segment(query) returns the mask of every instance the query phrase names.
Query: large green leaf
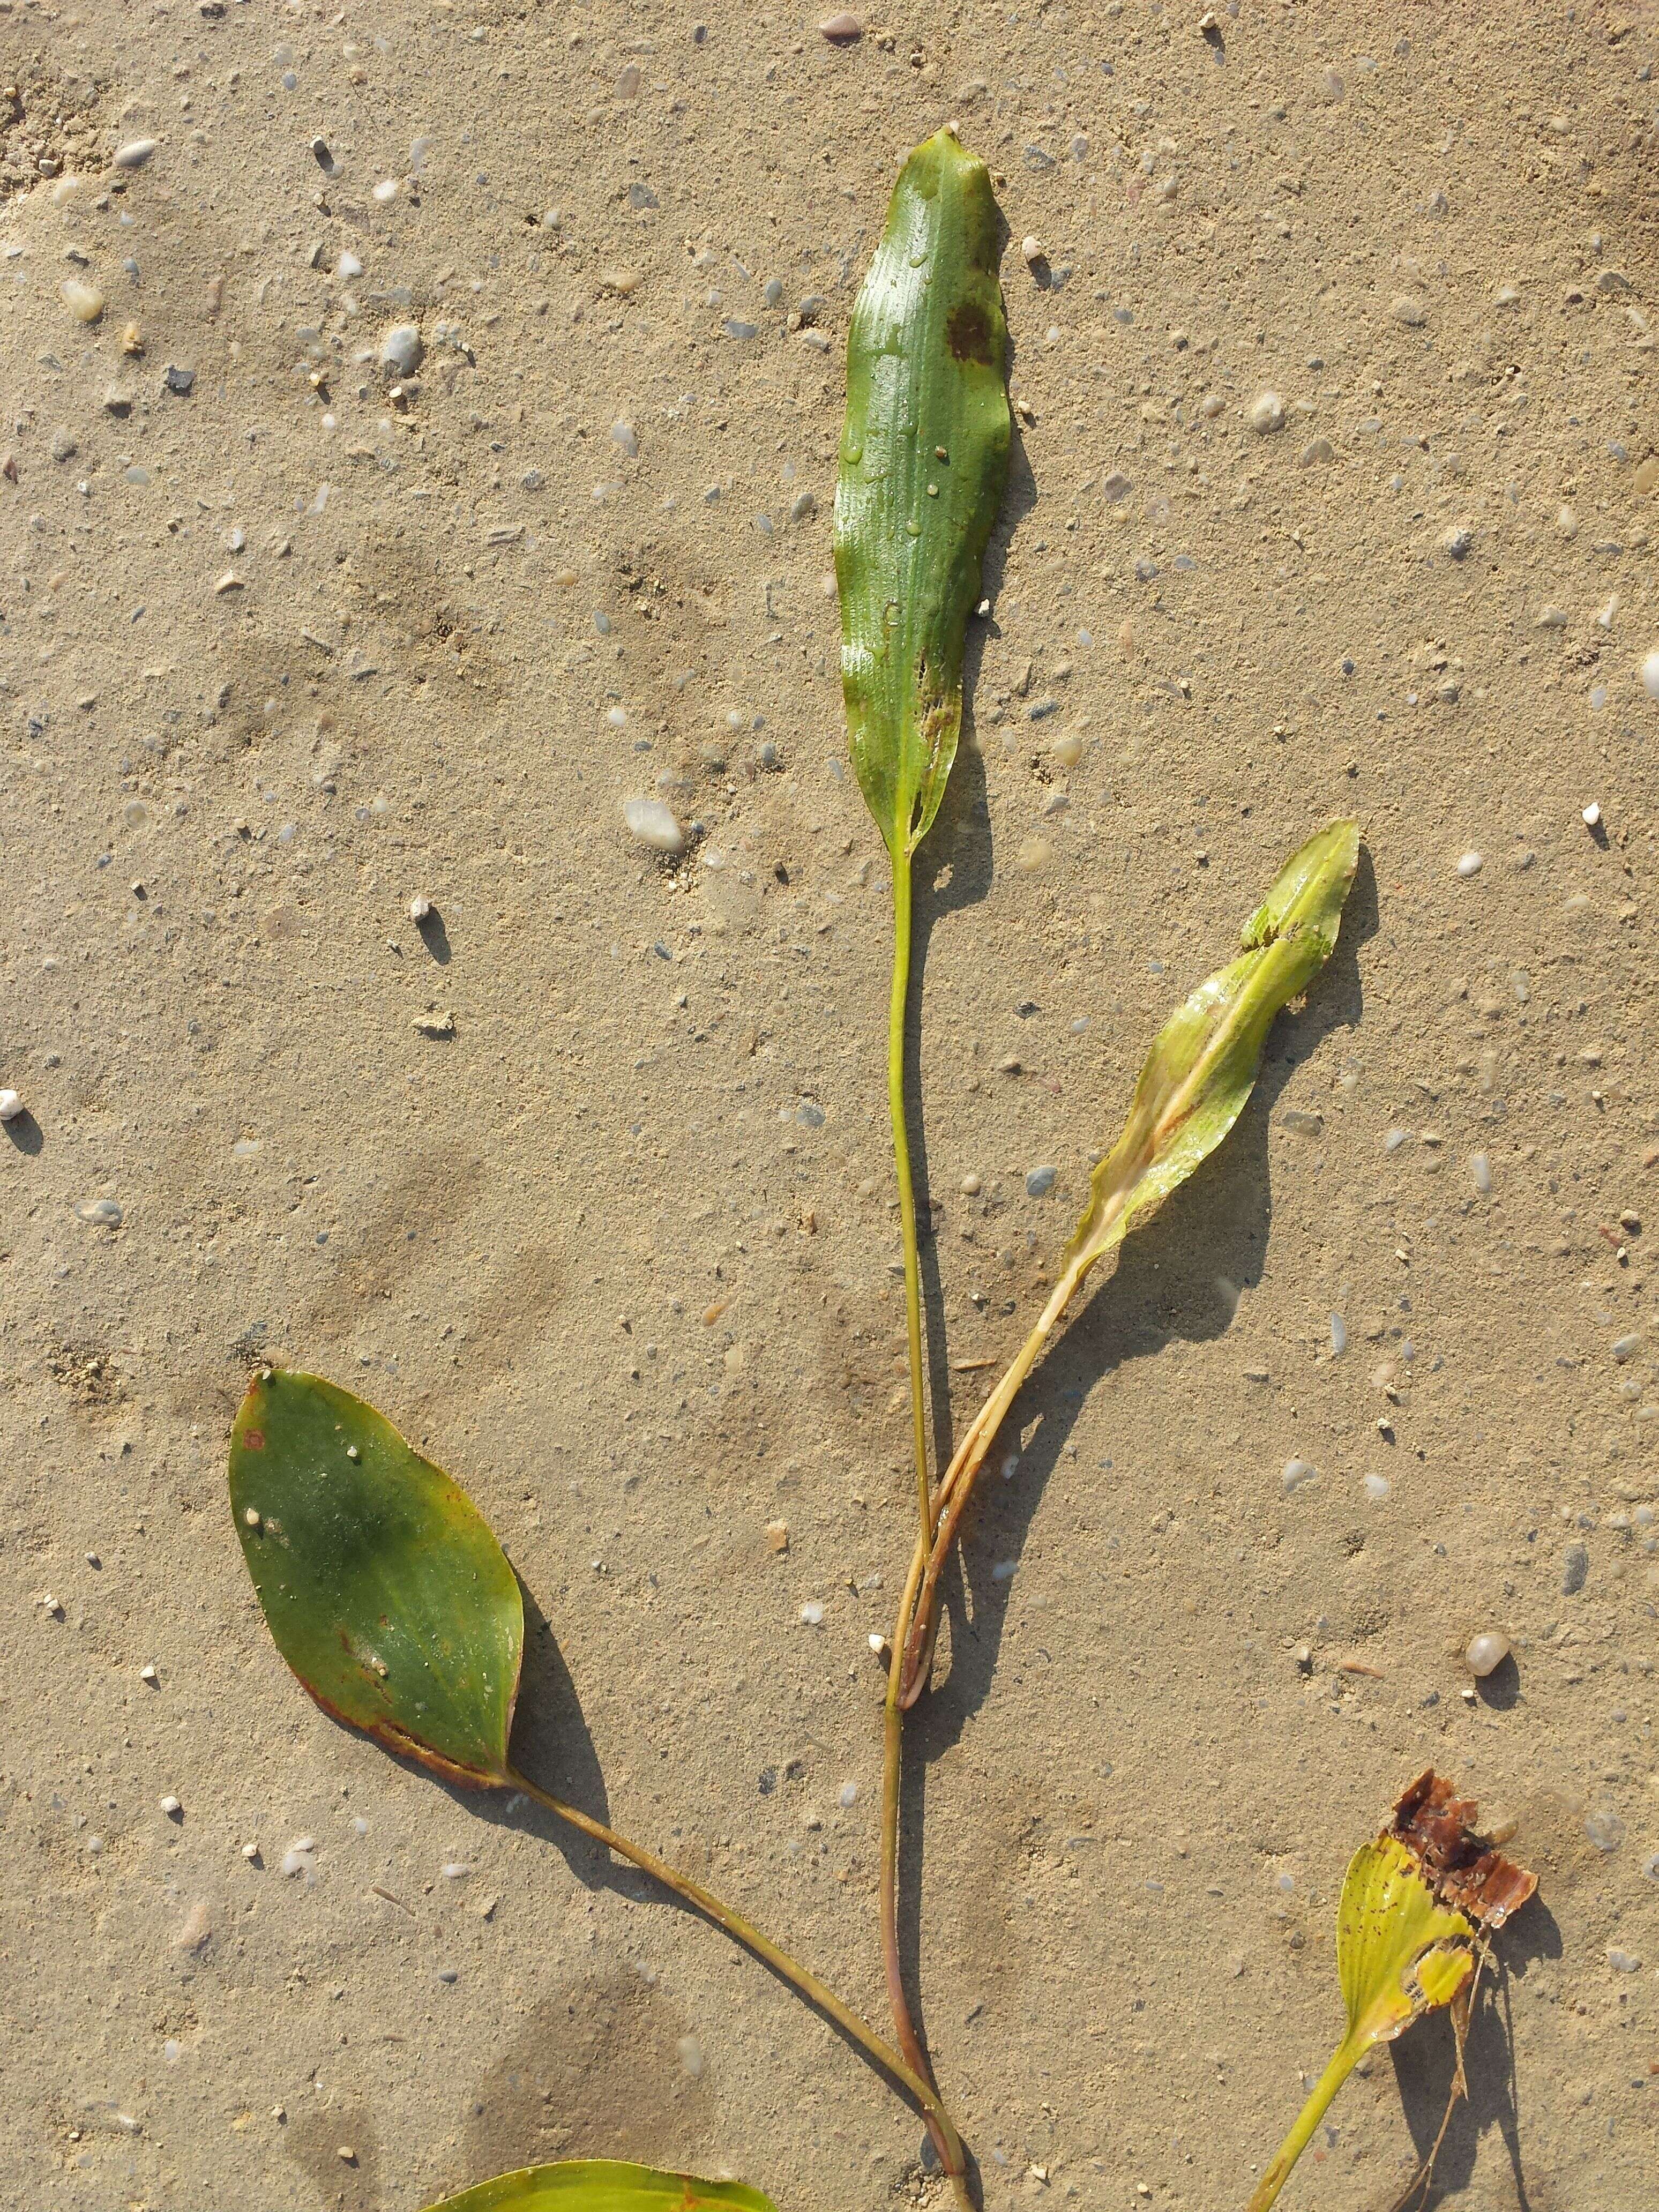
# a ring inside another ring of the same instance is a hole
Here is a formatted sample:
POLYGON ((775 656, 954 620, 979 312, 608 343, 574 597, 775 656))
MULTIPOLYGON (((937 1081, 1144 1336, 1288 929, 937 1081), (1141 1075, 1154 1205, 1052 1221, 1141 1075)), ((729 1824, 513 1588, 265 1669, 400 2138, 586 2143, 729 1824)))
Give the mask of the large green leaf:
POLYGON ((1420 2014, 1447 2003, 1474 1968, 1474 1927, 1462 1913, 1439 1904, 1415 1858, 1396 1838, 1384 1834, 1357 1850, 1345 1875, 1338 1911, 1338 1969, 1352 2039, 1363 2049, 1395 2038, 1420 2014))
POLYGON ((1315 835, 1289 860, 1243 933, 1243 954, 1199 986, 1162 1029, 1142 1068, 1123 1133, 1094 1171, 1090 1201, 1066 1249, 1062 1273, 1068 1295, 1094 1264, 1193 1172, 1230 1132, 1251 1093, 1266 1034, 1279 1010, 1305 990, 1334 947, 1345 900, 1357 866, 1360 836, 1356 823, 1339 820, 1315 835))
POLYGON ((702 2207, 738 2208, 738 2212, 776 2212, 770 2198, 741 2183, 710 2181, 617 2161, 581 2160, 544 2165, 498 2176, 429 2208, 429 2212, 696 2212, 702 2207))
POLYGON ((861 788, 896 863, 915 850, 936 814, 957 747, 965 623, 981 588, 981 562, 1003 492, 1011 434, 1005 368, 1007 332, 999 280, 999 218, 987 170, 946 128, 912 151, 896 182, 882 241, 854 307, 847 349, 848 404, 835 508, 835 551, 842 617, 842 677, 851 750, 861 788))
POLYGON ((283 1658, 324 1709, 458 1782, 484 1785, 503 1784, 523 1647, 523 1605, 518 1583, 492 1532, 463 1490, 415 1450, 380 1414, 349 1392, 316 1376, 269 1368, 257 1376, 234 1420, 228 1474, 235 1525, 265 1618, 283 1658))

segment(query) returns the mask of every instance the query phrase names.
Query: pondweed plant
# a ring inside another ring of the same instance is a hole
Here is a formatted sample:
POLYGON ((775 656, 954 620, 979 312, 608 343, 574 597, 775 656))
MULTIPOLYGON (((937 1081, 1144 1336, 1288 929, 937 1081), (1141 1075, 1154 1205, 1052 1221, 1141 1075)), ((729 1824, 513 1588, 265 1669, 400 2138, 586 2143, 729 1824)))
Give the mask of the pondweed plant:
MULTIPOLYGON (((1346 1873, 1338 1907, 1337 1964, 1348 2030, 1249 2201, 1248 2212, 1268 2212, 1339 2088, 1366 2052, 1400 2036, 1417 2018, 1443 2007, 1450 2007, 1457 2045, 1457 2064, 1447 2116, 1463 2089, 1463 2049, 1468 2012, 1487 1949, 1487 1938, 1532 1896, 1536 1877, 1502 1855, 1474 1827, 1478 1805, 1457 1797, 1450 1783, 1428 1769, 1401 1794, 1388 1826, 1356 1852, 1346 1873)), ((1401 2203, 1427 2185, 1445 2123, 1434 2144, 1401 2203)))
MULTIPOLYGON (((1278 1012, 1307 988, 1333 950, 1359 844, 1353 823, 1333 823, 1291 856, 1245 928, 1241 953, 1196 989, 1164 1026, 1142 1069, 1122 1134, 1094 1173, 1090 1199, 1037 1323, 935 1485, 929 1470, 916 1224, 904 1078, 910 987, 912 858, 939 811, 960 736, 965 630, 1004 483, 1010 435, 997 213, 987 172, 947 129, 914 151, 900 174, 880 246, 854 311, 848 351, 848 405, 836 507, 836 555, 843 616, 843 679, 851 755, 890 859, 895 931, 886 1067, 902 1239, 918 1534, 891 1645, 884 1711, 879 1923, 896 2049, 782 1948, 701 1884, 523 1774, 510 1751, 524 1644, 523 1595, 498 1542, 465 1492, 362 1401, 319 1376, 263 1368, 234 1420, 230 1454, 231 1499, 246 1564, 275 1642, 307 1691, 329 1713, 459 1784, 519 1791, 645 1872, 761 1959, 857 2044, 921 2109, 958 2205, 971 2207, 964 2148, 939 2095, 907 2002, 897 1937, 902 1717, 927 1683, 939 1619, 939 1583, 985 1457, 1037 1358, 1092 1268, 1223 1140, 1249 1096, 1266 1033, 1278 1012)), ((601 2162, 574 2162, 505 2175, 450 2200, 441 2212, 655 2212, 704 2205, 773 2211, 755 2191, 601 2162)))
POLYGON ((375 1410, 349 1392, 315 1376, 266 1367, 257 1374, 232 1425, 229 1470, 230 1498, 245 1559, 275 1644, 303 1686, 324 1710, 457 1784, 517 1790, 647 1873, 745 1947, 830 2019, 915 2099, 959 2164, 962 2148, 930 2083, 817 1978, 711 1892, 644 1847, 550 1793, 513 1765, 510 1745, 524 1651, 524 1613, 520 1583, 493 1533, 465 1491, 418 1452, 375 1410))

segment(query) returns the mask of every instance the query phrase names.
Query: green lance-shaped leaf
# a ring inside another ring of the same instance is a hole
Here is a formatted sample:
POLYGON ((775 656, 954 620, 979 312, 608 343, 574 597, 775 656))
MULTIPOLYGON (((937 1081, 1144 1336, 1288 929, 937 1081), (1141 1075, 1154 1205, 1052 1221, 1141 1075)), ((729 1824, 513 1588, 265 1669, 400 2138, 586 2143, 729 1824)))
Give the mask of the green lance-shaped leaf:
POLYGON ((770 2199, 759 2191, 737 2182, 717 2182, 611 2160, 577 2160, 545 2165, 497 2176, 428 2209, 430 2212, 701 2212, 701 2208, 730 2208, 730 2212, 777 2212, 770 2199))
POLYGON ((257 1376, 234 1420, 230 1447, 230 1492, 238 1535, 265 1617, 279 1650, 304 1686, 325 1710, 455 1781, 486 1787, 504 1784, 523 1647, 523 1611, 519 1583, 494 1534, 465 1492, 363 1401, 317 1376, 271 1369, 257 1376))
POLYGON ((1243 932, 1241 956, 1204 981, 1166 1023, 1141 1070, 1124 1132, 1092 1175, 1091 1200, 1066 1249, 1063 1272, 1073 1287, 1096 1262, 1192 1173, 1231 1131, 1254 1087, 1261 1047, 1275 1014, 1304 991, 1335 946, 1342 909, 1358 862, 1359 831, 1353 822, 1335 822, 1310 839, 1287 863, 1243 932))
POLYGON ((852 757, 863 793, 896 863, 914 851, 936 816, 958 744, 965 624, 981 589, 981 565, 1005 483, 1011 428, 1005 377, 1006 327, 999 280, 999 219, 987 169, 946 128, 912 151, 895 187, 883 240, 854 307, 847 352, 848 405, 835 509, 835 555, 842 616, 842 678, 852 757))
POLYGON ((1243 931, 1242 953, 1199 987, 1163 1027, 1142 1068, 1121 1138, 1094 1170, 1089 1202, 1067 1246, 1052 1294, 1024 1345, 963 1435, 937 1492, 939 1510, 904 1641, 901 1702, 908 1708, 922 1693, 937 1628, 939 1582, 980 1468, 1033 1364, 1089 1271, 1195 1170, 1230 1132, 1253 1090, 1261 1047, 1275 1014, 1305 989, 1334 949, 1344 902, 1358 860, 1358 825, 1339 820, 1315 835, 1289 860, 1243 931))

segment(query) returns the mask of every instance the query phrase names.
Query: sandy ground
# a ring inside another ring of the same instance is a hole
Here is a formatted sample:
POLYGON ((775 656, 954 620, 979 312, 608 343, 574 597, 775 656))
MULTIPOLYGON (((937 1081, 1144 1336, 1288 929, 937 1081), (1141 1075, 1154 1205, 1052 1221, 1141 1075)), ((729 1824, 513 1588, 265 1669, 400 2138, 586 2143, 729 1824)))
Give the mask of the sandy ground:
MULTIPOLYGON (((828 511, 842 399, 840 350, 900 151, 950 116, 993 163, 1023 409, 975 653, 973 741, 921 868, 933 1365, 958 1425, 1024 1329, 1163 1015, 1225 954, 1279 860, 1334 811, 1362 817, 1368 855, 1342 945, 1224 1153, 1133 1243, 1020 1407, 1024 1455, 978 1513, 908 1826, 926 1811, 925 1900, 908 1938, 943 2082, 980 2159, 988 2203, 1224 2211, 1245 2195, 1332 2045, 1334 1901, 1343 1864, 1396 1791, 1432 1759, 1507 1819, 1543 1893, 1503 1944, 1443 2200, 1484 2212, 1647 2212, 1659 2201, 1652 28, 1621 9, 912 7, 835 50, 813 16, 710 1, 705 28, 678 10, 531 0, 0 7, 0 2200, 66 2212, 395 2212, 526 2159, 619 2152, 742 2174, 787 2212, 850 2212, 936 2193, 919 2124, 821 2023, 724 1942, 530 1813, 465 1799, 344 1735, 285 1674, 258 1620, 223 1486, 230 1411, 251 1364, 315 1366, 370 1396, 472 1490, 558 1640, 532 1656, 524 1755, 789 1939, 875 2020, 878 1685, 867 1638, 887 1625, 910 1542, 896 1213, 881 1082, 887 873, 844 762, 828 511), (629 797, 659 797, 700 831, 672 866, 629 841, 629 797), (1478 1695, 1457 1656, 1492 1627, 1515 1649, 1478 1695), (394 397, 378 350, 411 322, 424 354, 394 397)), ((1380 2212, 1439 2116, 1450 2042, 1432 2022, 1350 2086, 1284 2200, 1295 2212, 1380 2212)))

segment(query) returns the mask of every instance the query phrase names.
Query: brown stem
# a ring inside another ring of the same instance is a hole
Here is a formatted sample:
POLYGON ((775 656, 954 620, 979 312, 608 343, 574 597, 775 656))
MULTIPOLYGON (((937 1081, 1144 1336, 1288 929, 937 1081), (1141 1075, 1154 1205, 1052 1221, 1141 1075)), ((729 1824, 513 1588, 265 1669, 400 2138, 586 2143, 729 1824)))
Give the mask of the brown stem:
MULTIPOLYGON (((890 2010, 900 2048, 912 2069, 932 2084, 932 2069, 912 2019, 904 1985, 899 1941, 899 1825, 903 1713, 899 1697, 899 1662, 927 1554, 926 1539, 919 1539, 900 1607, 892 1644, 884 1713, 884 1764, 879 1909, 884 1963, 890 2010)), ((952 2147, 936 2124, 933 2112, 926 2112, 929 2130, 959 2207, 973 2212, 959 2142, 952 2147)))

